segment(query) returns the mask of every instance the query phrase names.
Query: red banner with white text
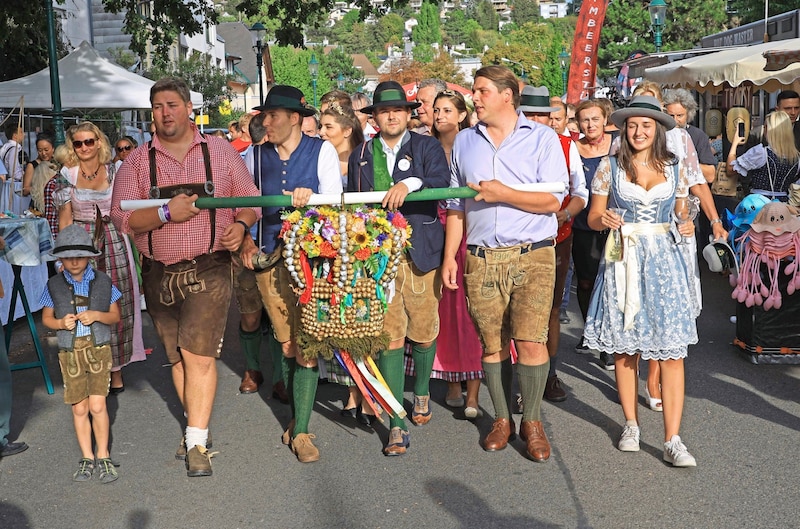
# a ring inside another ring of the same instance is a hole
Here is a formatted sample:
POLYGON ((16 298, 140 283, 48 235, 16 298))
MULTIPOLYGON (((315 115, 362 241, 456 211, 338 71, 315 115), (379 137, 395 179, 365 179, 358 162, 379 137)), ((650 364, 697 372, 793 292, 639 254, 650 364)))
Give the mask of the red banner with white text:
POLYGON ((607 0, 584 0, 581 6, 576 27, 571 57, 571 65, 569 73, 567 95, 567 102, 574 103, 588 99, 592 96, 596 87, 597 54, 600 41, 600 35, 605 16, 607 5, 607 0))

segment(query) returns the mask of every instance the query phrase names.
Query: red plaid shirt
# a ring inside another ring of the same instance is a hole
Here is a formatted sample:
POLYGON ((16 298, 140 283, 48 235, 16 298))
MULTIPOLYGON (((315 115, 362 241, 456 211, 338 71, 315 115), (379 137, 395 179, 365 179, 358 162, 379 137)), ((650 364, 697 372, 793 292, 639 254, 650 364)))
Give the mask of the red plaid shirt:
MULTIPOLYGON (((208 252, 210 240, 210 210, 203 210, 191 220, 181 223, 170 222, 151 232, 154 255, 150 255, 148 244, 148 233, 133 234, 129 224, 130 211, 122 211, 119 204, 123 200, 134 200, 149 199, 150 181, 149 152, 146 144, 134 150, 120 168, 115 177, 111 213, 112 220, 123 233, 132 234, 139 252, 167 265, 190 259, 208 252)), ((152 146, 156 152, 157 182, 160 187, 182 184, 205 182, 205 170, 201 142, 208 143, 210 155, 215 197, 261 196, 251 176, 240 155, 225 140, 212 136, 204 139, 192 123, 195 135, 192 144, 183 161, 178 161, 162 147, 157 136, 153 139, 152 146)), ((214 251, 224 250, 219 241, 226 227, 233 223, 239 209, 217 209, 214 251)), ((261 208, 251 208, 260 219, 261 208)))

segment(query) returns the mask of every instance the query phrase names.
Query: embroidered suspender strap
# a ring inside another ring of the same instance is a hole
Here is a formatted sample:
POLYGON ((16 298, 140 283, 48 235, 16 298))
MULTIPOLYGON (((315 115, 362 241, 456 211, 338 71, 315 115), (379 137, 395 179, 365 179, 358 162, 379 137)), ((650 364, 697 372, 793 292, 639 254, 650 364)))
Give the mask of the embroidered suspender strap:
MULTIPOLYGON (((195 188, 202 185, 202 189, 207 197, 213 198, 214 194, 213 172, 212 172, 210 155, 207 143, 201 142, 200 144, 203 154, 206 177, 205 184, 188 184, 181 186, 170 186, 163 189, 174 191, 168 196, 174 196, 181 193, 200 194, 195 188)), ((158 185, 157 176, 156 157, 156 153, 150 141, 148 145, 150 176, 150 181, 151 185, 149 193, 149 199, 156 199, 161 198, 162 190, 158 185)), ((216 210, 212 208, 209 212, 211 225, 211 237, 208 251, 210 254, 213 250, 216 232, 216 210)), ((148 248, 152 259, 156 260, 153 249, 152 240, 152 230, 148 234, 148 248)))

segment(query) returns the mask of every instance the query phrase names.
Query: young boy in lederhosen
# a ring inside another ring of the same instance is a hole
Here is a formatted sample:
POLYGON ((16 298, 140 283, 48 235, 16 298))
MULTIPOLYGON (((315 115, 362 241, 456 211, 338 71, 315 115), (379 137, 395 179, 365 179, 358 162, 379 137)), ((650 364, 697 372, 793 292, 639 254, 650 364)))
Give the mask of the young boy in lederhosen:
POLYGON ((120 320, 119 300, 122 294, 112 283, 108 275, 93 268, 89 263, 91 258, 99 256, 88 233, 81 226, 71 225, 60 231, 52 254, 61 260, 63 271, 50 279, 41 300, 43 306, 42 319, 44 325, 57 331, 59 361, 64 383, 64 401, 72 406, 73 420, 82 458, 73 477, 74 481, 89 481, 96 467, 101 483, 114 482, 119 476, 110 457, 108 445, 109 433, 109 420, 106 406, 112 362, 110 346, 111 326, 120 320), (92 434, 95 438, 96 454, 92 446, 92 434))

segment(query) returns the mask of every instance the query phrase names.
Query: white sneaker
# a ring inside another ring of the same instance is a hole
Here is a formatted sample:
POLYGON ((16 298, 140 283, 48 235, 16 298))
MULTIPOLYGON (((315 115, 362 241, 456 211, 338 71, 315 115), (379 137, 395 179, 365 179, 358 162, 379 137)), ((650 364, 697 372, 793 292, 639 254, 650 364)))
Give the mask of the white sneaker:
POLYGON ((640 450, 639 442, 640 438, 640 428, 636 426, 625 425, 618 443, 618 448, 620 451, 631 452, 635 452, 640 450))
POLYGON ((664 443, 664 449, 663 460, 671 464, 676 467, 696 467, 696 460, 688 451, 687 447, 682 443, 681 438, 677 435, 673 435, 669 442, 664 443))

